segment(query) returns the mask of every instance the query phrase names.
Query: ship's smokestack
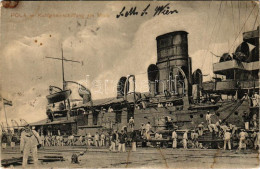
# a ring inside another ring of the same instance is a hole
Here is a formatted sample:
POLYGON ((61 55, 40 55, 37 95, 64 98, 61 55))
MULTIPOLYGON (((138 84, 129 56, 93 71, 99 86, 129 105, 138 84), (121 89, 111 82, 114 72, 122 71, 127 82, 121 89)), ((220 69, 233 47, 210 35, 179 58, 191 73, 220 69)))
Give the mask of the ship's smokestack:
POLYGON ((177 31, 161 35, 156 38, 157 42, 157 66, 159 70, 159 93, 163 94, 164 92, 171 93, 184 94, 182 89, 187 88, 180 83, 185 77, 188 81, 188 84, 184 84, 190 88, 191 74, 191 63, 190 59, 188 55, 188 33, 185 31, 177 31), (181 75, 180 70, 182 70, 186 75, 181 75), (174 68, 178 67, 178 69, 174 68))

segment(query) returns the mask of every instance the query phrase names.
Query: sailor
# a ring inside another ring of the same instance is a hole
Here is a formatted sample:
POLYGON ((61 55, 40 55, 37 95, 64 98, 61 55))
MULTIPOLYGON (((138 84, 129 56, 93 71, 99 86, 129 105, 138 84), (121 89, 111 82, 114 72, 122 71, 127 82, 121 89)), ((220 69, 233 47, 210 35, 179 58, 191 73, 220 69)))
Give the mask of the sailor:
POLYGON ((229 128, 232 132, 231 135, 233 136, 237 130, 237 129, 236 125, 232 125, 230 122, 229 127, 229 128))
POLYGON ((253 134, 252 136, 254 139, 254 149, 256 150, 258 146, 258 149, 260 149, 260 134, 259 129, 256 129, 253 134))
POLYGON ((68 139, 68 144, 69 146, 73 146, 74 144, 74 135, 73 134, 69 136, 68 139))
POLYGON ((226 150, 226 144, 228 144, 228 149, 231 150, 231 135, 230 130, 226 130, 224 134, 224 148, 222 149, 226 150))
POLYGON ((249 123, 250 119, 249 115, 245 110, 243 116, 245 127, 245 129, 248 130, 249 128, 249 123))
POLYGON ((45 146, 44 141, 45 143, 45 138, 43 134, 44 133, 41 133, 40 138, 41 138, 41 142, 43 147, 45 146))
MULTIPOLYGON (((160 138, 160 134, 156 132, 155 135, 154 139, 155 138, 157 140, 161 139, 160 138)), ((156 145, 159 146, 160 146, 161 142, 156 142, 156 145)))
POLYGON ((113 112, 113 108, 110 106, 108 109, 108 113, 109 113, 113 112))
POLYGON ((55 145, 57 146, 61 145, 60 144, 59 140, 60 141, 59 135, 56 135, 55 138, 55 145))
POLYGON ((173 130, 172 135, 173 143, 172 144, 172 148, 177 148, 177 132, 176 134, 175 130, 173 130))
POLYGON ((155 139, 159 139, 160 138, 160 134, 156 132, 155 135, 155 139))
POLYGON ((253 96, 253 107, 255 107, 259 106, 259 101, 260 97, 256 91, 255 94, 253 96))
POLYGON ((208 112, 207 110, 206 118, 207 124, 210 125, 211 123, 211 116, 215 114, 210 114, 209 110, 208 112))
POLYGON ((81 134, 78 140, 80 145, 83 145, 83 138, 81 134))
POLYGON ((97 131, 94 137, 94 143, 97 148, 99 145, 99 133, 97 131))
POLYGON ((163 139, 163 138, 162 134, 159 134, 159 139, 163 139))
POLYGON ((2 149, 6 149, 7 141, 8 140, 6 131, 4 131, 1 137, 2 147, 1 145, 2 149))
POLYGON ((130 129, 132 129, 133 131, 134 125, 134 120, 132 116, 129 120, 129 125, 130 129))
POLYGON ((105 135, 102 131, 100 138, 101 142, 100 141, 100 146, 105 146, 105 135))
POLYGON ((60 146, 60 138, 58 134, 55 138, 56 146, 60 146))
POLYGON ((150 139, 150 134, 149 133, 152 127, 151 126, 149 121, 145 126, 145 131, 147 140, 148 139, 150 139))
POLYGON ((141 101, 142 107, 144 109, 146 109, 146 103, 143 101, 141 101))
POLYGON ((121 133, 119 135, 119 141, 118 152, 120 152, 122 148, 122 153, 123 152, 125 152, 125 145, 127 137, 127 136, 124 130, 121 130, 121 133))
POLYGON ((55 146, 56 144, 56 139, 55 135, 52 135, 52 139, 51 137, 52 142, 52 146, 55 146))
POLYGON ((208 127, 210 132, 212 133, 214 129, 215 131, 216 128, 216 124, 209 124, 208 127))
POLYGON ((111 144, 110 141, 110 135, 107 133, 106 132, 105 139, 105 146, 109 146, 111 144))
POLYGON ((11 140, 11 148, 13 149, 15 146, 15 139, 16 139, 14 135, 12 133, 11 140))
POLYGON ((211 133, 212 131, 213 133, 213 129, 217 134, 219 130, 218 129, 218 128, 220 125, 221 120, 220 120, 218 121, 214 124, 212 124, 208 125, 208 127, 211 133))
POLYGON ((67 145, 70 146, 71 146, 72 142, 71 136, 72 135, 68 136, 67 145))
POLYGON ((75 144, 75 137, 72 133, 71 137, 71 141, 73 147, 75 144))
POLYGON ((244 95, 241 100, 249 100, 248 92, 247 94, 245 91, 244 95))
POLYGON ((131 134, 132 150, 134 153, 136 151, 136 147, 137 135, 136 131, 133 131, 131 134))
POLYGON ((166 116, 166 118, 165 118, 167 122, 171 122, 172 120, 170 116, 166 116))
POLYGON ((188 130, 185 130, 184 134, 183 135, 183 148, 186 149, 187 149, 187 145, 188 135, 188 130))
POLYGON ((220 127, 222 130, 225 135, 225 133, 228 129, 229 131, 228 123, 224 124, 226 125, 221 125, 220 127))
POLYGON ((220 125, 222 121, 221 120, 220 118, 216 123, 216 127, 215 132, 219 132, 220 128, 220 125))
POLYGON ((51 135, 48 136, 49 146, 53 146, 51 145, 52 141, 51 139, 52 139, 51 135))
POLYGON ((64 140, 62 135, 59 136, 60 146, 64 146, 64 140))
POLYGON ((143 136, 145 132, 145 127, 144 123, 142 123, 140 129, 142 137, 143 136))
POLYGON ((86 143, 89 147, 91 145, 92 137, 90 133, 89 132, 86 139, 87 143, 86 143))
POLYGON ((198 126, 198 132, 199 136, 202 136, 204 131, 204 124, 203 126, 204 122, 201 122, 198 126))
POLYGON ((246 137, 248 137, 248 135, 245 131, 243 128, 239 134, 239 138, 240 142, 239 140, 239 145, 238 149, 241 150, 243 148, 247 149, 246 148, 246 137))
POLYGON ((32 152, 33 162, 34 160, 34 164, 36 167, 38 162, 37 151, 37 146, 40 145, 41 145, 41 140, 39 135, 36 131, 31 129, 29 125, 27 125, 26 124, 25 129, 21 134, 20 146, 20 150, 23 155, 23 160, 22 164, 23 168, 25 168, 27 164, 29 153, 32 152))
POLYGON ((115 130, 112 134, 111 141, 111 145, 109 149, 109 150, 115 152, 113 151, 117 151, 115 149, 116 143, 116 132, 115 130))
POLYGON ((125 125, 123 126, 122 126, 121 130, 125 130, 123 131, 127 132, 127 126, 125 125))
POLYGON ((193 142, 193 148, 198 148, 199 147, 198 138, 199 135, 198 134, 195 129, 191 134, 192 144, 193 142))
POLYGON ((50 146, 49 143, 49 138, 47 134, 44 139, 45 141, 45 146, 50 146))

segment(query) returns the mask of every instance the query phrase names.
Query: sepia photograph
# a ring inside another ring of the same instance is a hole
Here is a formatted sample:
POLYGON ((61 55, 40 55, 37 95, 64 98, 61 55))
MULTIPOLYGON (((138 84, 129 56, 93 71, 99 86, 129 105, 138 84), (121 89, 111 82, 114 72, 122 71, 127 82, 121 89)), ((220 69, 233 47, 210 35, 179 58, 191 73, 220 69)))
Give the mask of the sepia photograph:
POLYGON ((259 87, 259 1, 217 0, 189 1, 185 0, 165 1, 99 1, 6 1, 0 0, 0 34, 1 38, 0 53, 0 126, 1 168, 152 168, 260 168, 260 156, 259 108, 260 104, 259 87))

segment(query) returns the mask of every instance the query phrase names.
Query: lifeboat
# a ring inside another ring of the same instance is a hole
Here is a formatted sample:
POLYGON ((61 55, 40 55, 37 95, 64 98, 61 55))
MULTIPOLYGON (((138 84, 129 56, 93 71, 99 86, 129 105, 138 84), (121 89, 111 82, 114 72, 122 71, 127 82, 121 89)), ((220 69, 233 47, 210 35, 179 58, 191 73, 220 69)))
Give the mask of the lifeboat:
POLYGON ((46 97, 48 101, 48 104, 50 104, 66 100, 71 95, 72 91, 69 89, 70 90, 66 90, 54 93, 47 96, 46 97))

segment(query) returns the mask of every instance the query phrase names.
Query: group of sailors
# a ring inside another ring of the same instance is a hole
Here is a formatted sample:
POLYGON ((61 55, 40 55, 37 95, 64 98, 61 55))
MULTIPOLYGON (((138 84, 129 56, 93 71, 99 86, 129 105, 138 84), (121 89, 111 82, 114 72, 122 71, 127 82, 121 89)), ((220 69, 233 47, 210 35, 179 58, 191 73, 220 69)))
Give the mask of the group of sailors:
MULTIPOLYGON (((217 134, 222 133, 219 138, 222 138, 224 143, 223 148, 224 150, 228 149, 231 150, 231 144, 232 138, 237 137, 239 141, 238 146, 238 150, 245 149, 247 148, 249 133, 244 129, 240 129, 240 133, 236 133, 234 132, 238 129, 236 128, 230 129, 229 127, 225 128, 226 126, 226 125, 218 131, 220 132, 215 134, 217 134)), ((190 143, 192 149, 193 148, 198 148, 202 149, 207 147, 203 147, 203 144, 198 141, 199 136, 202 136, 206 133, 203 133, 204 129, 200 129, 196 130, 191 130, 190 137, 188 137, 188 134, 189 130, 185 130, 180 141, 180 138, 178 141, 178 135, 175 129, 172 133, 172 148, 177 148, 177 144, 179 140, 183 148, 187 150, 187 144, 190 143)), ((252 134, 250 135, 254 145, 254 149, 260 148, 260 134, 259 129, 254 129, 252 134)), ((202 128, 200 123, 199 127, 197 128, 202 128)), ((230 125, 233 127, 235 126, 230 125)), ((223 147, 218 147, 221 148, 223 147)))
POLYGON ((47 136, 41 135, 40 137, 42 142, 42 146, 72 146, 79 145, 84 146, 82 145, 101 147, 107 145, 108 139, 109 136, 107 134, 106 136, 104 132, 98 133, 100 132, 96 132, 93 136, 89 133, 86 135, 85 136, 81 135, 78 136, 74 135, 73 134, 65 137, 61 135, 45 135, 47 136))
MULTIPOLYGON (((211 114, 208 110, 206 117, 207 127, 204 126, 204 122, 202 122, 191 131, 191 137, 190 141, 192 146, 192 148, 203 148, 202 144, 198 142, 198 137, 204 135, 206 130, 215 135, 216 137, 223 138, 224 144, 224 145, 223 149, 226 150, 227 145, 229 150, 231 150, 231 141, 233 137, 237 137, 239 139, 238 150, 245 149, 246 149, 247 143, 247 139, 249 135, 246 131, 250 130, 249 129, 249 123, 248 121, 245 125, 245 129, 240 129, 234 125, 230 123, 221 124, 223 122, 219 119, 216 123, 212 123, 212 119, 210 118, 215 114, 211 114), (240 131, 239 133, 236 131, 240 131)), ((256 119, 253 118, 253 129, 251 129, 251 133, 254 132, 251 135, 252 140, 253 138, 254 145, 254 149, 255 149, 259 148, 260 144, 260 135, 256 120, 256 119)), ((185 131, 182 137, 182 144, 184 149, 188 148, 187 147, 188 135, 187 136, 188 130, 185 130, 185 131)), ((173 144, 173 148, 177 148, 177 135, 176 131, 173 131, 172 134, 173 144)))
MULTIPOLYGON (((113 131, 110 136, 111 143, 109 149, 109 151, 115 152, 116 151, 116 147, 118 147, 118 152, 121 152, 122 149, 122 152, 126 152, 126 146, 127 138, 128 138, 126 130, 123 129, 119 132, 116 130, 113 131)), ((136 136, 134 131, 132 131, 131 136, 132 140, 131 141, 135 140, 136 136)), ((133 144, 132 142, 132 151, 136 151, 136 144, 133 144)))
MULTIPOLYGON (((223 123, 219 118, 214 124, 212 118, 216 114, 212 114, 208 111, 206 115, 206 125, 203 121, 199 125, 195 126, 194 130, 184 130, 183 134, 182 134, 181 139, 178 139, 178 135, 180 135, 180 132, 177 133, 175 129, 172 133, 172 148, 177 148, 178 142, 179 140, 185 150, 189 147, 196 148, 205 148, 198 140, 199 137, 205 135, 206 131, 213 133, 217 137, 223 139, 224 144, 223 149, 231 149, 231 141, 234 139, 231 139, 235 137, 239 139, 239 143, 238 150, 246 148, 248 133, 249 127, 248 121, 245 122, 245 129, 240 129, 236 126, 230 123, 223 123)), ((45 136, 41 135, 40 137, 43 146, 66 146, 83 145, 99 147, 105 147, 109 146, 109 150, 116 151, 116 147, 118 147, 118 151, 122 151, 125 152, 125 146, 127 139, 131 141, 133 151, 136 151, 136 142, 137 134, 134 129, 135 123, 134 118, 131 116, 128 122, 128 126, 124 126, 121 130, 116 131, 116 130, 111 133, 97 132, 93 135, 89 133, 84 136, 82 135, 79 136, 71 135, 65 138, 60 135, 45 136), (130 136, 127 136, 127 131, 130 132, 130 136)), ((152 129, 150 122, 142 123, 139 129, 140 135, 142 139, 150 140, 151 139, 156 139, 158 140, 163 139, 163 135, 161 133, 153 132, 152 129), (151 133, 155 134, 153 138, 151 138, 151 133)), ((253 124, 253 130, 254 134, 249 135, 254 138, 254 148, 259 147, 260 136, 256 120, 256 113, 252 119, 254 120, 249 123, 253 124)))

